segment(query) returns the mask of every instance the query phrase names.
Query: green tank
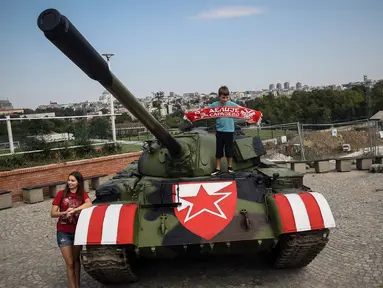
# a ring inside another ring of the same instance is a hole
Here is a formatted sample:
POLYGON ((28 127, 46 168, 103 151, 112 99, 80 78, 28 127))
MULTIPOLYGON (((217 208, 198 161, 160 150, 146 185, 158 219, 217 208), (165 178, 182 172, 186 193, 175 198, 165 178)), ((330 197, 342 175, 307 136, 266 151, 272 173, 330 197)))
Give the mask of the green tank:
MULTIPOLYGON (((277 268, 297 268, 306 266, 318 255, 328 242, 329 230, 335 226, 334 218, 328 203, 321 193, 312 190, 303 184, 303 174, 276 165, 262 158, 267 153, 258 137, 250 137, 237 130, 234 143, 235 156, 233 163, 235 174, 224 174, 218 177, 210 177, 215 168, 215 134, 205 130, 189 128, 173 136, 147 111, 109 69, 106 62, 67 18, 54 9, 47 9, 38 16, 38 26, 47 38, 85 73, 103 86, 131 112, 156 138, 145 143, 140 158, 128 165, 112 179, 99 186, 93 206, 82 211, 79 218, 75 235, 75 245, 82 245, 81 262, 86 272, 101 283, 122 283, 138 281, 141 259, 184 257, 209 254, 218 256, 231 254, 260 256, 277 268)), ((227 169, 227 164, 223 160, 222 169, 227 169)))

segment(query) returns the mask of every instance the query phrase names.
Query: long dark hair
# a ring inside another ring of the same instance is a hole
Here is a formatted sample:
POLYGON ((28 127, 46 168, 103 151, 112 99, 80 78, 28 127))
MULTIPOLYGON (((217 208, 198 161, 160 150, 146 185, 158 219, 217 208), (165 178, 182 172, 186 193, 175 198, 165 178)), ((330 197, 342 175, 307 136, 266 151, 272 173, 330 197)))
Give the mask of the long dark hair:
MULTIPOLYGON (((71 176, 75 177, 78 182, 77 193, 77 194, 82 200, 84 193, 84 179, 81 173, 77 171, 72 171, 68 176, 68 180, 70 175, 71 176)), ((67 183, 63 194, 63 198, 67 197, 69 195, 70 191, 70 189, 68 183, 67 183)))

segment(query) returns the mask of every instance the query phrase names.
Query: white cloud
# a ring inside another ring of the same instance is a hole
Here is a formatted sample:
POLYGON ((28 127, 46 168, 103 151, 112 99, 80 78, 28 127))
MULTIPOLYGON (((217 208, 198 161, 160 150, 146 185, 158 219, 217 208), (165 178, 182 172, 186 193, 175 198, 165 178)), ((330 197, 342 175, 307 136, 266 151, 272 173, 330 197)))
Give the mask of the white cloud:
POLYGON ((250 6, 227 6, 221 8, 204 11, 201 12, 194 16, 190 17, 192 19, 217 19, 230 18, 245 17, 258 14, 262 14, 264 12, 263 10, 256 7, 250 6))

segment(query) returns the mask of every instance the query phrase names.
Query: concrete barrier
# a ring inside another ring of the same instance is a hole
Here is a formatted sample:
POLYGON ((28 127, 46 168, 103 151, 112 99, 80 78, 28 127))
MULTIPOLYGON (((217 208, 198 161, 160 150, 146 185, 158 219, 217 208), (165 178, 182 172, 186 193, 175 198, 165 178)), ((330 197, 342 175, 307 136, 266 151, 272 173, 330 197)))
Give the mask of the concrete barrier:
POLYGON ((357 159, 356 162, 356 166, 358 170, 369 170, 373 163, 373 159, 371 158, 366 158, 364 159, 357 159))
POLYGON ((307 173, 306 169, 307 165, 310 168, 314 168, 316 173, 323 173, 332 171, 330 168, 330 162, 335 160, 336 164, 336 168, 335 171, 340 172, 348 172, 354 169, 352 164, 356 164, 356 170, 369 170, 372 164, 383 164, 383 155, 378 155, 376 156, 350 157, 343 157, 339 158, 333 157, 324 159, 312 160, 273 160, 272 162, 280 166, 281 167, 285 167, 285 165, 289 168, 297 172, 303 173, 307 173))
POLYGON ((336 160, 336 171, 341 172, 349 172, 351 171, 351 167, 352 161, 350 160, 345 160, 340 159, 336 160))
POLYGON ((45 186, 35 185, 37 186, 24 187, 22 188, 23 192, 23 199, 24 203, 32 204, 42 202, 44 201, 43 187, 45 186))
POLYGON ((12 206, 12 196, 11 191, 7 190, 3 190, 1 191, 0 192, 0 210, 13 207, 12 206))
POLYGON ((315 172, 318 173, 322 173, 329 172, 330 170, 330 162, 328 161, 315 161, 314 164, 315 172))
POLYGON ((306 173, 306 163, 301 163, 297 162, 299 163, 291 163, 291 170, 292 170, 299 173, 306 173))

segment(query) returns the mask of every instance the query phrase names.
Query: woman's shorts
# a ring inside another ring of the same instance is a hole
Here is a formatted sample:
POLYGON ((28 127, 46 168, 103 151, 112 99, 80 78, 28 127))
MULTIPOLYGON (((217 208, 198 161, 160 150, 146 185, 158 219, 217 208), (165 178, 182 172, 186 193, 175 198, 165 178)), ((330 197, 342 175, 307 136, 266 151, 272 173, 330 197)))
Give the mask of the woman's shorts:
POLYGON ((57 232, 57 243, 59 247, 68 246, 73 246, 74 244, 74 237, 75 233, 62 232, 58 231, 57 232))

